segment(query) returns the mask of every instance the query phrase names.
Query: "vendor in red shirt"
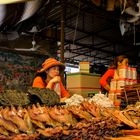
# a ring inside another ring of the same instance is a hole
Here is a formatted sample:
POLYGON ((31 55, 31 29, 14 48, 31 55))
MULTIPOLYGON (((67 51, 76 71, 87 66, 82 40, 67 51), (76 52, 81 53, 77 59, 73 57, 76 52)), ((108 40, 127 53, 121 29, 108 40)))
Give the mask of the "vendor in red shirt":
POLYGON ((119 75, 117 74, 120 67, 124 66, 128 66, 128 59, 125 55, 121 55, 116 57, 112 66, 110 66, 103 76, 102 76, 100 80, 100 84, 108 93, 110 90, 109 79, 112 79, 117 77, 119 75))
POLYGON ((33 79, 33 83, 32 87, 43 88, 48 88, 55 91, 60 97, 61 99, 61 101, 63 101, 68 97, 71 95, 67 92, 62 83, 60 75, 61 72, 64 71, 65 67, 63 63, 60 62, 53 58, 49 58, 47 59, 46 59, 42 65, 42 69, 39 70, 36 75, 34 81, 33 79))

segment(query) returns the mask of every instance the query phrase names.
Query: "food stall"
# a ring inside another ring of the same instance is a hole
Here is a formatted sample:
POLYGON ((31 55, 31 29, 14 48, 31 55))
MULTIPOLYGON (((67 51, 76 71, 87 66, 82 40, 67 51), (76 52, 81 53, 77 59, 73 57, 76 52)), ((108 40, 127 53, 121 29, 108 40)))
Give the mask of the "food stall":
POLYGON ((52 140, 56 139, 67 140, 91 140, 95 139, 100 140, 126 140, 130 139, 131 140, 135 139, 136 140, 140 139, 140 85, 136 84, 123 86, 120 93, 120 97, 126 104, 125 108, 123 107, 116 108, 114 105, 114 101, 109 99, 107 96, 99 92, 100 87, 99 83, 100 76, 94 74, 79 72, 80 73, 68 74, 67 77, 67 86, 70 90, 70 87, 80 87, 77 91, 75 90, 71 96, 63 102, 60 102, 60 99, 56 92, 48 89, 41 89, 28 87, 26 91, 21 91, 18 89, 11 90, 9 89, 3 90, 0 95, 0 139, 7 140, 7 139, 14 140, 23 140, 48 139, 52 140), (96 94, 91 97, 86 96, 83 87, 86 87, 87 92, 95 92, 95 89, 97 89, 96 94), (128 102, 135 97, 135 102, 128 102))

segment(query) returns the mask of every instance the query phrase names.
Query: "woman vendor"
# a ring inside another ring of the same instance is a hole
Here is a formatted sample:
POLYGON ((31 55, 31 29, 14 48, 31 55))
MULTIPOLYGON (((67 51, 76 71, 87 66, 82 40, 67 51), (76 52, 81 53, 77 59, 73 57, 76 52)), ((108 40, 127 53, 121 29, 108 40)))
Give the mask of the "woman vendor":
POLYGON ((47 59, 46 59, 42 65, 42 67, 37 73, 33 81, 33 83, 32 87, 43 88, 48 88, 55 91, 60 97, 61 99, 61 101, 63 101, 71 95, 67 92, 62 83, 60 75, 61 72, 64 71, 65 67, 63 63, 60 62, 53 58, 49 58, 47 59))
POLYGON ((125 66, 127 67, 128 65, 128 58, 124 55, 119 55, 121 56, 117 56, 114 61, 113 65, 109 67, 109 68, 101 78, 100 80, 100 84, 108 93, 110 90, 109 79, 116 79, 120 76, 118 76, 118 71, 120 67, 125 66))

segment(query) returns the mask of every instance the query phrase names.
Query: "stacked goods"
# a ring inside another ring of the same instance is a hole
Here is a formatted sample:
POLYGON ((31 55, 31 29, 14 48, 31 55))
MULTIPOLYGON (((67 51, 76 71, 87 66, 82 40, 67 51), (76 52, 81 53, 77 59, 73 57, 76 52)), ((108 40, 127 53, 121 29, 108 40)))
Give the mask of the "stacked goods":
POLYGON ((99 74, 83 73, 79 72, 81 73, 75 73, 67 74, 67 85, 66 83, 68 91, 72 94, 70 95, 76 94, 74 93, 82 95, 83 97, 87 97, 89 93, 98 93, 100 90, 100 83, 99 85, 100 76, 99 74))
POLYGON ((80 62, 79 67, 80 65, 80 72, 87 73, 89 73, 90 67, 90 63, 88 62, 80 62))
POLYGON ((121 67, 117 72, 118 77, 111 80, 110 87, 111 88, 110 91, 109 97, 113 102, 114 100, 114 104, 117 106, 119 106, 121 102, 121 99, 118 97, 120 96, 122 91, 124 88, 124 86, 129 85, 127 86, 133 85, 137 83, 137 75, 136 68, 126 67, 121 67))
POLYGON ((118 71, 118 78, 112 80, 111 82, 112 86, 111 87, 111 91, 118 91, 118 92, 124 87, 122 86, 128 85, 132 85, 137 83, 137 75, 136 68, 126 67, 121 67, 118 71))
POLYGON ((118 81, 121 80, 119 81, 124 81, 124 84, 120 85, 122 84, 118 84, 117 87, 119 89, 121 89, 122 86, 128 85, 132 85, 137 83, 137 73, 136 68, 128 67, 123 67, 119 69, 119 77, 118 81))

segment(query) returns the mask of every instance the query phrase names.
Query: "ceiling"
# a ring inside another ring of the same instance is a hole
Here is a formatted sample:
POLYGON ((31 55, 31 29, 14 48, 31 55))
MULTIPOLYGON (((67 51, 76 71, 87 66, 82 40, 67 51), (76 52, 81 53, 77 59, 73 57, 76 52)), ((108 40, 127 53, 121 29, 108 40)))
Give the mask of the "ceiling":
MULTIPOLYGON (((11 51, 27 54, 33 55, 37 55, 60 56, 61 45, 59 46, 57 42, 64 41, 64 61, 68 64, 72 64, 76 65, 81 61, 90 61, 91 65, 110 65, 115 56, 122 54, 126 54, 129 58, 131 65, 135 65, 139 64, 140 54, 140 43, 139 37, 140 27, 139 16, 136 17, 124 10, 128 7, 136 6, 137 1, 133 1, 133 3, 129 3, 125 6, 121 0, 116 2, 114 7, 110 9, 109 1, 95 0, 34 0, 34 1, 23 3, 10 4, 4 5, 0 5, 0 50, 11 51), (29 51, 25 53, 24 51, 17 51, 13 48, 26 48, 30 49, 32 46, 32 41, 35 40, 41 47, 35 51, 29 51), (64 40, 62 40, 63 36, 63 30, 64 32, 64 40), (133 16, 136 18, 132 21, 133 16)), ((134 11, 140 13, 136 10, 132 10, 134 11)))

